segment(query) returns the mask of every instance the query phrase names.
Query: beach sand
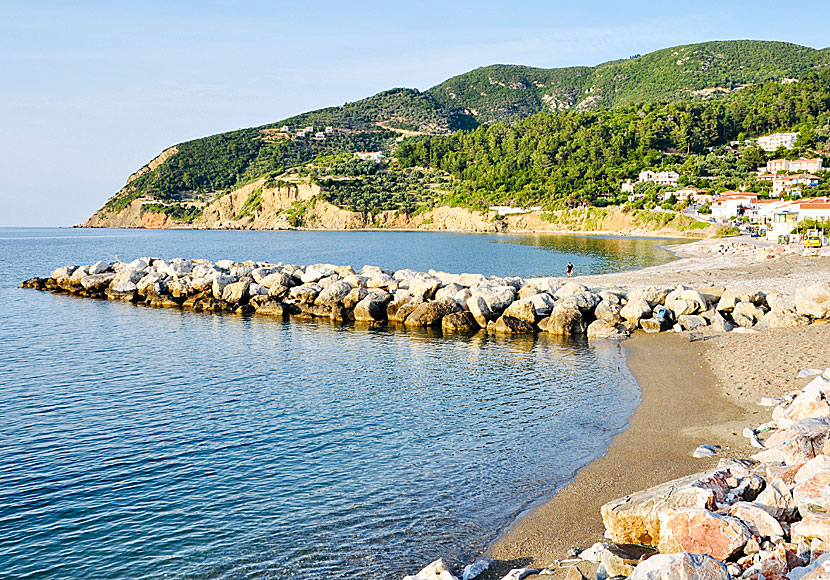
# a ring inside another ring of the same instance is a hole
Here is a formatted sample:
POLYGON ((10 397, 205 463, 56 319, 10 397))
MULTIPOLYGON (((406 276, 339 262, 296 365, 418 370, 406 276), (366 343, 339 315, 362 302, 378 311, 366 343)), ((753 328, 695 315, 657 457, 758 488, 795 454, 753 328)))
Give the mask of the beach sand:
MULTIPOLYGON (((705 335, 703 340, 690 341, 688 333, 637 334, 622 343, 630 369, 641 389, 642 401, 631 418, 629 428, 613 440, 606 455, 579 471, 573 482, 558 492, 555 497, 516 522, 490 548, 487 554, 495 560, 487 578, 500 578, 512 567, 555 568, 557 560, 566 559, 569 548, 584 549, 604 538, 599 507, 608 501, 651 486, 713 467, 721 457, 747 457, 757 452, 741 434, 744 427, 769 421, 770 409, 757 405, 762 396, 776 396, 803 385, 810 379, 794 379, 801 368, 830 368, 830 324, 816 324, 805 327, 773 329, 751 334, 705 335), (723 450, 714 458, 696 459, 691 456, 696 446, 706 443, 721 445, 723 450)), ((576 279, 590 286, 613 283, 627 286, 717 283, 791 292, 797 287, 829 278, 830 260, 791 256, 761 263, 717 257, 691 256, 666 265, 643 271, 576 279)), ((587 576, 592 577, 597 566, 582 562, 578 567, 587 576)), ((539 578, 564 578, 567 569, 559 573, 539 578)))

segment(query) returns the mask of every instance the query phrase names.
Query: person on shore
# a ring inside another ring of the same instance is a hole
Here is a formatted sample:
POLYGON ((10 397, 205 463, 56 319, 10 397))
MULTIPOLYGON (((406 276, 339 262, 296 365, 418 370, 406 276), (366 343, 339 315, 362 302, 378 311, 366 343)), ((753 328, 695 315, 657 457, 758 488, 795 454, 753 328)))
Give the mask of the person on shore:
POLYGON ((573 264, 569 261, 567 265, 567 277, 570 278, 572 277, 574 268, 573 264))

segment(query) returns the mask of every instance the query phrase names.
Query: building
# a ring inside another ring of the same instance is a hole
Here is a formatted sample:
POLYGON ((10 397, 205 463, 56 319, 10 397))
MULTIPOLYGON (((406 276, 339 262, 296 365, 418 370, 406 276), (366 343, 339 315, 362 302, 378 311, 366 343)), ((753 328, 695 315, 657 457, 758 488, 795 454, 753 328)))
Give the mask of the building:
POLYGON ((634 193, 635 183, 630 179, 628 179, 621 184, 621 192, 630 194, 634 193))
POLYGON ((802 173, 793 175, 776 175, 772 181, 772 191, 771 196, 778 197, 785 194, 791 194, 793 195, 802 193, 804 187, 813 187, 819 184, 820 178, 811 174, 802 173))
POLYGON ((757 194, 734 192, 726 192, 713 199, 711 203, 712 217, 717 221, 724 222, 743 214, 758 198, 757 194))
POLYGON ((285 125, 280 128, 281 133, 282 132, 285 133, 290 132, 290 127, 286 125, 285 125))
POLYGON ((330 126, 326 126, 328 127, 325 127, 325 132, 328 136, 329 135, 334 133, 334 128, 330 126))
POLYGON ((757 142, 758 146, 765 151, 772 152, 783 146, 788 149, 792 149, 794 146, 799 134, 796 131, 791 133, 778 133, 766 136, 758 137, 757 142))
POLYGON ((814 173, 822 170, 823 162, 822 158, 814 158, 812 159, 800 159, 796 160, 778 159, 768 161, 766 167, 761 169, 765 174, 775 174, 781 172, 795 172, 814 173))
POLYGON ((385 156, 384 156, 383 152, 377 151, 379 152, 358 152, 354 153, 354 159, 369 161, 379 162, 383 160, 385 156))
POLYGON ((688 199, 692 201, 697 202, 697 197, 702 195, 706 193, 706 190, 691 187, 687 188, 683 188, 667 194, 669 196, 674 195, 678 201, 682 201, 688 199))
POLYGON ((638 183, 646 182, 648 181, 657 183, 659 185, 676 185, 680 175, 673 171, 654 172, 649 170, 641 172, 638 176, 638 183))
POLYGON ((314 140, 325 140, 326 138, 326 133, 324 132, 316 132, 313 137, 314 140))

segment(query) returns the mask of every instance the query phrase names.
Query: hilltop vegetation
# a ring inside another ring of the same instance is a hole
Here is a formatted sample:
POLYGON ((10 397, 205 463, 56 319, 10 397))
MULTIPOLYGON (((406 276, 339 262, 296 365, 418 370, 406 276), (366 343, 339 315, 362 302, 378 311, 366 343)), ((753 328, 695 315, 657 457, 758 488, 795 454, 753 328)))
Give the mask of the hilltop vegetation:
MULTIPOLYGON (((457 76, 427 91, 393 89, 356 102, 306 113, 278 122, 180 143, 166 161, 138 176, 107 202, 103 212, 119 212, 137 198, 175 219, 186 221, 198 212, 192 204, 207 204, 229 192, 266 175, 273 180, 286 173, 297 173, 310 163, 319 169, 314 178, 323 188, 323 197, 339 207, 367 212, 389 209, 411 213, 442 203, 479 208, 493 202, 554 208, 581 203, 601 205, 620 201, 607 193, 619 191, 619 183, 644 168, 679 168, 689 184, 706 178, 705 172, 724 160, 706 160, 707 148, 721 146, 740 136, 756 136, 773 130, 801 128, 814 145, 826 141, 827 74, 830 52, 780 42, 726 41, 678 47, 590 67, 543 69, 512 65, 494 65, 457 76), (319 160, 337 158, 339 166, 356 151, 380 151, 397 160, 364 174, 339 173, 319 160), (317 131, 332 130, 319 137, 298 135, 297 130, 307 126, 317 131), (781 84, 782 78, 801 78, 801 82, 781 84)), ((746 166, 732 171, 733 182, 745 176, 746 166)), ((754 153, 746 159, 764 158, 754 153)))

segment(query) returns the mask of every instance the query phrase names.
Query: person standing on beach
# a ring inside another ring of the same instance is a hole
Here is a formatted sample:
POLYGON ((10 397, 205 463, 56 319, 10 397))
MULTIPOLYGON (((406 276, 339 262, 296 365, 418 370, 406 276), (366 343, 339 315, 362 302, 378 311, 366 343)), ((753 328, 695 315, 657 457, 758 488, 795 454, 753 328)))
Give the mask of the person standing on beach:
POLYGON ((569 261, 567 265, 567 277, 570 278, 572 277, 574 267, 572 263, 569 261))

